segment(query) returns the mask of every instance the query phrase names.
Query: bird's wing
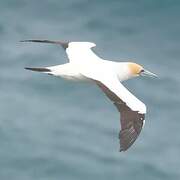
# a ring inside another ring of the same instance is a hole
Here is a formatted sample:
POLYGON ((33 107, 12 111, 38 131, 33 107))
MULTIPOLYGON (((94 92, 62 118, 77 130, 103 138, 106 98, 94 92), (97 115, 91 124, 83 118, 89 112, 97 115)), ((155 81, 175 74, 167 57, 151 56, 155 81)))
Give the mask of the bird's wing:
POLYGON ((66 52, 70 62, 74 61, 77 62, 81 62, 91 60, 100 58, 92 51, 92 48, 96 46, 96 44, 89 42, 66 42, 60 41, 42 40, 24 40, 20 42, 33 42, 44 43, 48 43, 52 44, 61 45, 66 52))
POLYGON ((116 77, 107 77, 107 79, 103 78, 93 78, 93 79, 96 83, 107 96, 114 104, 117 108, 120 113, 120 119, 121 129, 119 134, 120 144, 120 151, 126 151, 135 141, 139 135, 143 126, 145 119, 146 107, 144 103, 143 103, 139 100, 122 85, 116 77))

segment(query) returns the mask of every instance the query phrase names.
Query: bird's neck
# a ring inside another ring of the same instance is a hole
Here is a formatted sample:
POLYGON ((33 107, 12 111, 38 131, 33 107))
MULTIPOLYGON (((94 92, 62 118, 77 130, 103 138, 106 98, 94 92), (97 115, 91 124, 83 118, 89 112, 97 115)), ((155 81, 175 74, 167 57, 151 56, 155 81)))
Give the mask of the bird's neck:
POLYGON ((126 62, 120 62, 122 63, 118 63, 117 72, 118 79, 122 82, 123 81, 133 78, 133 77, 126 62))

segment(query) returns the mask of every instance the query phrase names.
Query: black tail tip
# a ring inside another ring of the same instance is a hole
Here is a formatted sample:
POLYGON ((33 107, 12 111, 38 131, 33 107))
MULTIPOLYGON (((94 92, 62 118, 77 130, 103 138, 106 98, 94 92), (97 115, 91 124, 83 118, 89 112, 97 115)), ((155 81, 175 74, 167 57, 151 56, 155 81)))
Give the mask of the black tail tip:
POLYGON ((47 68, 35 68, 25 67, 24 69, 38 72, 51 72, 51 70, 47 68))

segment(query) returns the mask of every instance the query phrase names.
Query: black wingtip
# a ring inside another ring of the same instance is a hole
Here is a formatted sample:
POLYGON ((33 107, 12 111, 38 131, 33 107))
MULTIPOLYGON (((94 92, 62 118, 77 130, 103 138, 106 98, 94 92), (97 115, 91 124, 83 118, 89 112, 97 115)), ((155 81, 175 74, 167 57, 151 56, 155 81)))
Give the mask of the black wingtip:
POLYGON ((35 68, 25 67, 24 69, 38 72, 51 72, 51 70, 47 68, 35 68))
POLYGON ((21 40, 18 42, 34 42, 34 40, 21 40))
POLYGON ((126 149, 120 148, 119 152, 126 152, 128 150, 126 149))
POLYGON ((46 40, 42 40, 32 39, 28 39, 26 40, 20 40, 20 42, 31 42, 44 43, 56 44, 61 45, 64 49, 68 48, 68 46, 69 42, 58 41, 46 40))
POLYGON ((50 43, 52 41, 46 40, 38 40, 28 39, 26 40, 20 40, 20 42, 33 42, 46 43, 50 43))

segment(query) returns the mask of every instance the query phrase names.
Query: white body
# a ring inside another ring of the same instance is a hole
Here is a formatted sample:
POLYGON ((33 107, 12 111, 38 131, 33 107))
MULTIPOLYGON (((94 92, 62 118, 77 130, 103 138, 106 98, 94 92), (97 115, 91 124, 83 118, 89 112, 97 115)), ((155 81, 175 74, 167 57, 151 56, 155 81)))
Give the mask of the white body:
POLYGON ((130 78, 129 74, 127 74, 128 69, 125 63, 120 63, 99 59, 98 61, 82 62, 83 63, 76 62, 68 63, 61 65, 54 66, 48 67, 47 68, 52 70, 52 74, 56 76, 59 76, 68 80, 81 81, 89 81, 90 78, 94 79, 93 78, 93 76, 102 76, 106 77, 108 73, 118 77, 117 78, 121 81, 121 82, 130 78), (91 74, 92 77, 88 78, 82 74, 91 74))
POLYGON ((146 113, 146 106, 125 88, 119 81, 123 81, 133 77, 131 72, 126 62, 118 62, 108 61, 101 58, 96 55, 91 49, 96 44, 88 42, 71 42, 66 50, 67 55, 69 59, 69 63, 61 65, 46 67, 52 71, 49 73, 55 76, 59 76, 69 80, 73 80, 86 81, 95 80, 99 81, 108 86, 108 88, 120 97, 133 111, 137 111, 141 113, 146 113))
POLYGON ((47 67, 48 68, 52 70, 53 75, 58 76, 60 76, 66 79, 73 80, 86 80, 90 79, 88 78, 83 75, 84 73, 90 75, 92 79, 94 75, 95 76, 107 76, 107 74, 111 74, 117 76, 120 81, 122 81, 130 78, 130 73, 126 63, 120 62, 121 63, 110 61, 105 60, 99 57, 91 50, 95 45, 94 43, 86 42, 72 42, 68 44, 70 45, 69 46, 66 51, 70 62, 62 65, 47 67))

